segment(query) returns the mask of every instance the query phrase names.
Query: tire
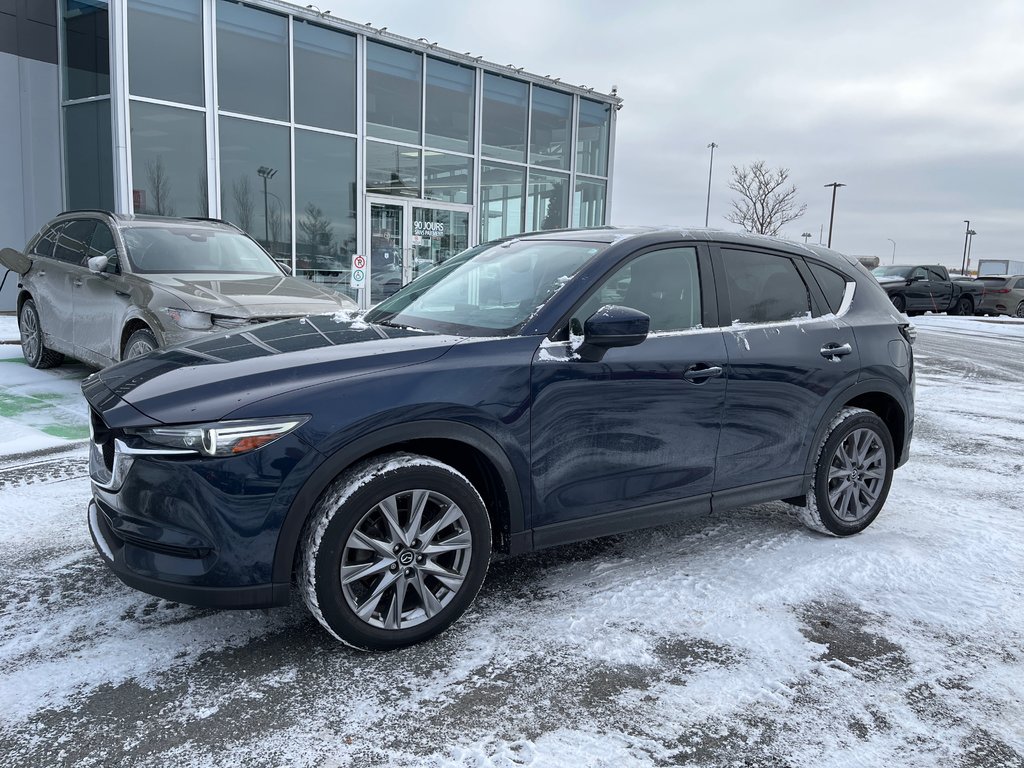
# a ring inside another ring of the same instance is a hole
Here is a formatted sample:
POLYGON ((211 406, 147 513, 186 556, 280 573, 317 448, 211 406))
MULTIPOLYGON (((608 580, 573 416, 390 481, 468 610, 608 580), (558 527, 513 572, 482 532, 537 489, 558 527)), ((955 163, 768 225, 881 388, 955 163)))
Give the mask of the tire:
POLYGON ((491 525, 484 502, 470 481, 456 470, 432 458, 404 453, 372 458, 342 473, 317 501, 302 539, 298 577, 303 599, 313 615, 337 639, 360 650, 389 650, 419 643, 444 631, 466 611, 484 580, 491 554, 491 525), (415 521, 418 501, 421 518, 415 521))
POLYGON ((46 347, 38 312, 33 300, 28 299, 22 306, 18 316, 19 329, 23 353, 25 360, 31 367, 39 369, 46 369, 58 366, 64 361, 64 355, 46 347))
POLYGON ((947 313, 959 316, 972 316, 974 313, 974 307, 973 300, 968 296, 961 296, 953 310, 947 313))
POLYGON ((905 312, 906 308, 905 296, 897 294, 890 297, 893 305, 898 312, 905 312))
POLYGON ((1015 316, 1018 318, 1024 318, 1024 299, 1017 306, 1015 312, 1015 316))
POLYGON ((798 508, 798 516, 806 526, 818 532, 836 536, 847 536, 862 532, 876 518, 885 502, 891 484, 895 463, 894 446, 887 426, 877 415, 865 409, 845 407, 830 421, 815 462, 810 489, 806 498, 806 506, 798 508), (851 475, 855 482, 850 485, 851 475))
POLYGON ((156 350, 159 346, 155 336, 149 329, 141 329, 132 333, 125 345, 122 355, 122 360, 127 360, 137 358, 156 350))

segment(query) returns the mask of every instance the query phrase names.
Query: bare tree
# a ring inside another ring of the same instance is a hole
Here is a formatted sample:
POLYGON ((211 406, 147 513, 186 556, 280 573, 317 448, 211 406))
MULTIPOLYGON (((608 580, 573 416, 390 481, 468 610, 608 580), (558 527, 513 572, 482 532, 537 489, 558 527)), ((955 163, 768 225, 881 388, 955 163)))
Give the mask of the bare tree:
POLYGON ((167 175, 162 158, 159 154, 157 157, 147 162, 146 169, 148 185, 150 190, 149 211, 158 215, 173 216, 175 212, 170 195, 170 180, 167 175))
POLYGON ((752 163, 749 168, 733 166, 733 175, 729 187, 740 196, 732 201, 732 211, 726 216, 727 220, 742 227, 746 232, 776 236, 784 225, 801 217, 806 212, 806 205, 797 203, 797 189, 795 184, 786 185, 789 178, 789 168, 769 169, 761 159, 752 163))
POLYGON ((334 239, 330 220, 320 208, 310 201, 305 207, 303 216, 297 222, 303 241, 317 249, 323 249, 323 252, 327 252, 332 244, 334 239))
POLYGON ((236 213, 237 225, 252 236, 253 232, 255 205, 253 194, 252 185, 248 176, 242 176, 235 179, 232 184, 232 196, 236 213))

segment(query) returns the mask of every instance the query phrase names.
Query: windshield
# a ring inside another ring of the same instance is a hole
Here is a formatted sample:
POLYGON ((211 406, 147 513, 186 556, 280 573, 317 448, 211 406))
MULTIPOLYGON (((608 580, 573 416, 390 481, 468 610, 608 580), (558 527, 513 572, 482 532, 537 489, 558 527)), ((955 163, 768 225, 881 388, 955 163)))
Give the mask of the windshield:
POLYGON ((872 274, 877 277, 898 277, 906 279, 909 275, 911 267, 901 266, 881 266, 872 270, 872 274))
POLYGON ((281 275, 282 271, 270 256, 245 235, 230 229, 181 225, 128 227, 122 232, 132 270, 138 273, 225 273, 281 275))
POLYGON ((366 315, 367 322, 413 327, 439 332, 483 336, 512 335, 585 264, 608 246, 603 243, 552 241, 511 240, 500 244, 480 246, 456 256, 417 279, 366 315))

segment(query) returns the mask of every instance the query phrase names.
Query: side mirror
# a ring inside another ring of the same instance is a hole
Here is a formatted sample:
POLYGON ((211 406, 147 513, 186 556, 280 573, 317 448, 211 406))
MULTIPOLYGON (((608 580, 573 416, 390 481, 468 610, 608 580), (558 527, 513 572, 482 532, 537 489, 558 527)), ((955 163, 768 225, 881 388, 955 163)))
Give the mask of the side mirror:
POLYGON ((106 256, 101 256, 88 257, 87 265, 90 272, 97 274, 101 274, 105 271, 108 264, 108 260, 106 256))
POLYGON ((582 359, 593 362, 599 362, 603 358, 608 349, 619 347, 635 346, 646 340, 649 332, 650 318, 647 314, 631 308, 615 305, 608 305, 598 310, 581 325, 577 319, 573 319, 570 324, 570 346, 582 359))
POLYGON ((115 250, 110 250, 102 255, 88 258, 86 262, 89 271, 95 274, 119 274, 119 264, 117 255, 115 250))

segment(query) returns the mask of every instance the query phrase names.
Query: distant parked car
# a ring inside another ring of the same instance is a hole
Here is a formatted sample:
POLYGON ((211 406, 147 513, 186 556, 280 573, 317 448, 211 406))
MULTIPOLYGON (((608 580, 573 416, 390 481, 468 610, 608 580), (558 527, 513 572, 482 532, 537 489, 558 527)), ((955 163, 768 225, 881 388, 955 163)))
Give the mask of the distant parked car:
POLYGON ((35 368, 59 366, 65 355, 101 367, 148 353, 157 348, 256 323, 355 308, 355 302, 339 293, 325 291, 305 280, 292 277, 250 237, 235 226, 222 221, 122 215, 96 211, 65 212, 49 223, 27 244, 24 255, 5 248, 0 262, 21 274, 17 302, 20 333, 25 360, 35 368))
POLYGON ((984 298, 976 310, 978 314, 988 314, 1009 315, 1024 319, 1024 275, 995 275, 981 277, 977 280, 985 285, 984 298))
POLYGON ((894 265, 876 267, 872 273, 889 296, 896 309, 909 315, 917 315, 929 311, 959 315, 973 315, 982 298, 984 288, 974 280, 966 278, 951 278, 946 268, 941 265, 894 265))
POLYGON ((522 235, 465 251, 422 275, 355 323, 329 317, 290 320, 206 338, 107 368, 82 382, 92 420, 90 531, 103 558, 126 584, 173 601, 220 607, 264 607, 288 604, 294 579, 313 615, 337 638, 360 648, 388 650, 437 635, 466 611, 484 579, 493 549, 510 555, 780 498, 798 506, 800 520, 816 531, 843 537, 861 532, 880 514, 896 467, 907 461, 914 421, 912 328, 861 264, 827 249, 723 232, 603 228, 522 235))

